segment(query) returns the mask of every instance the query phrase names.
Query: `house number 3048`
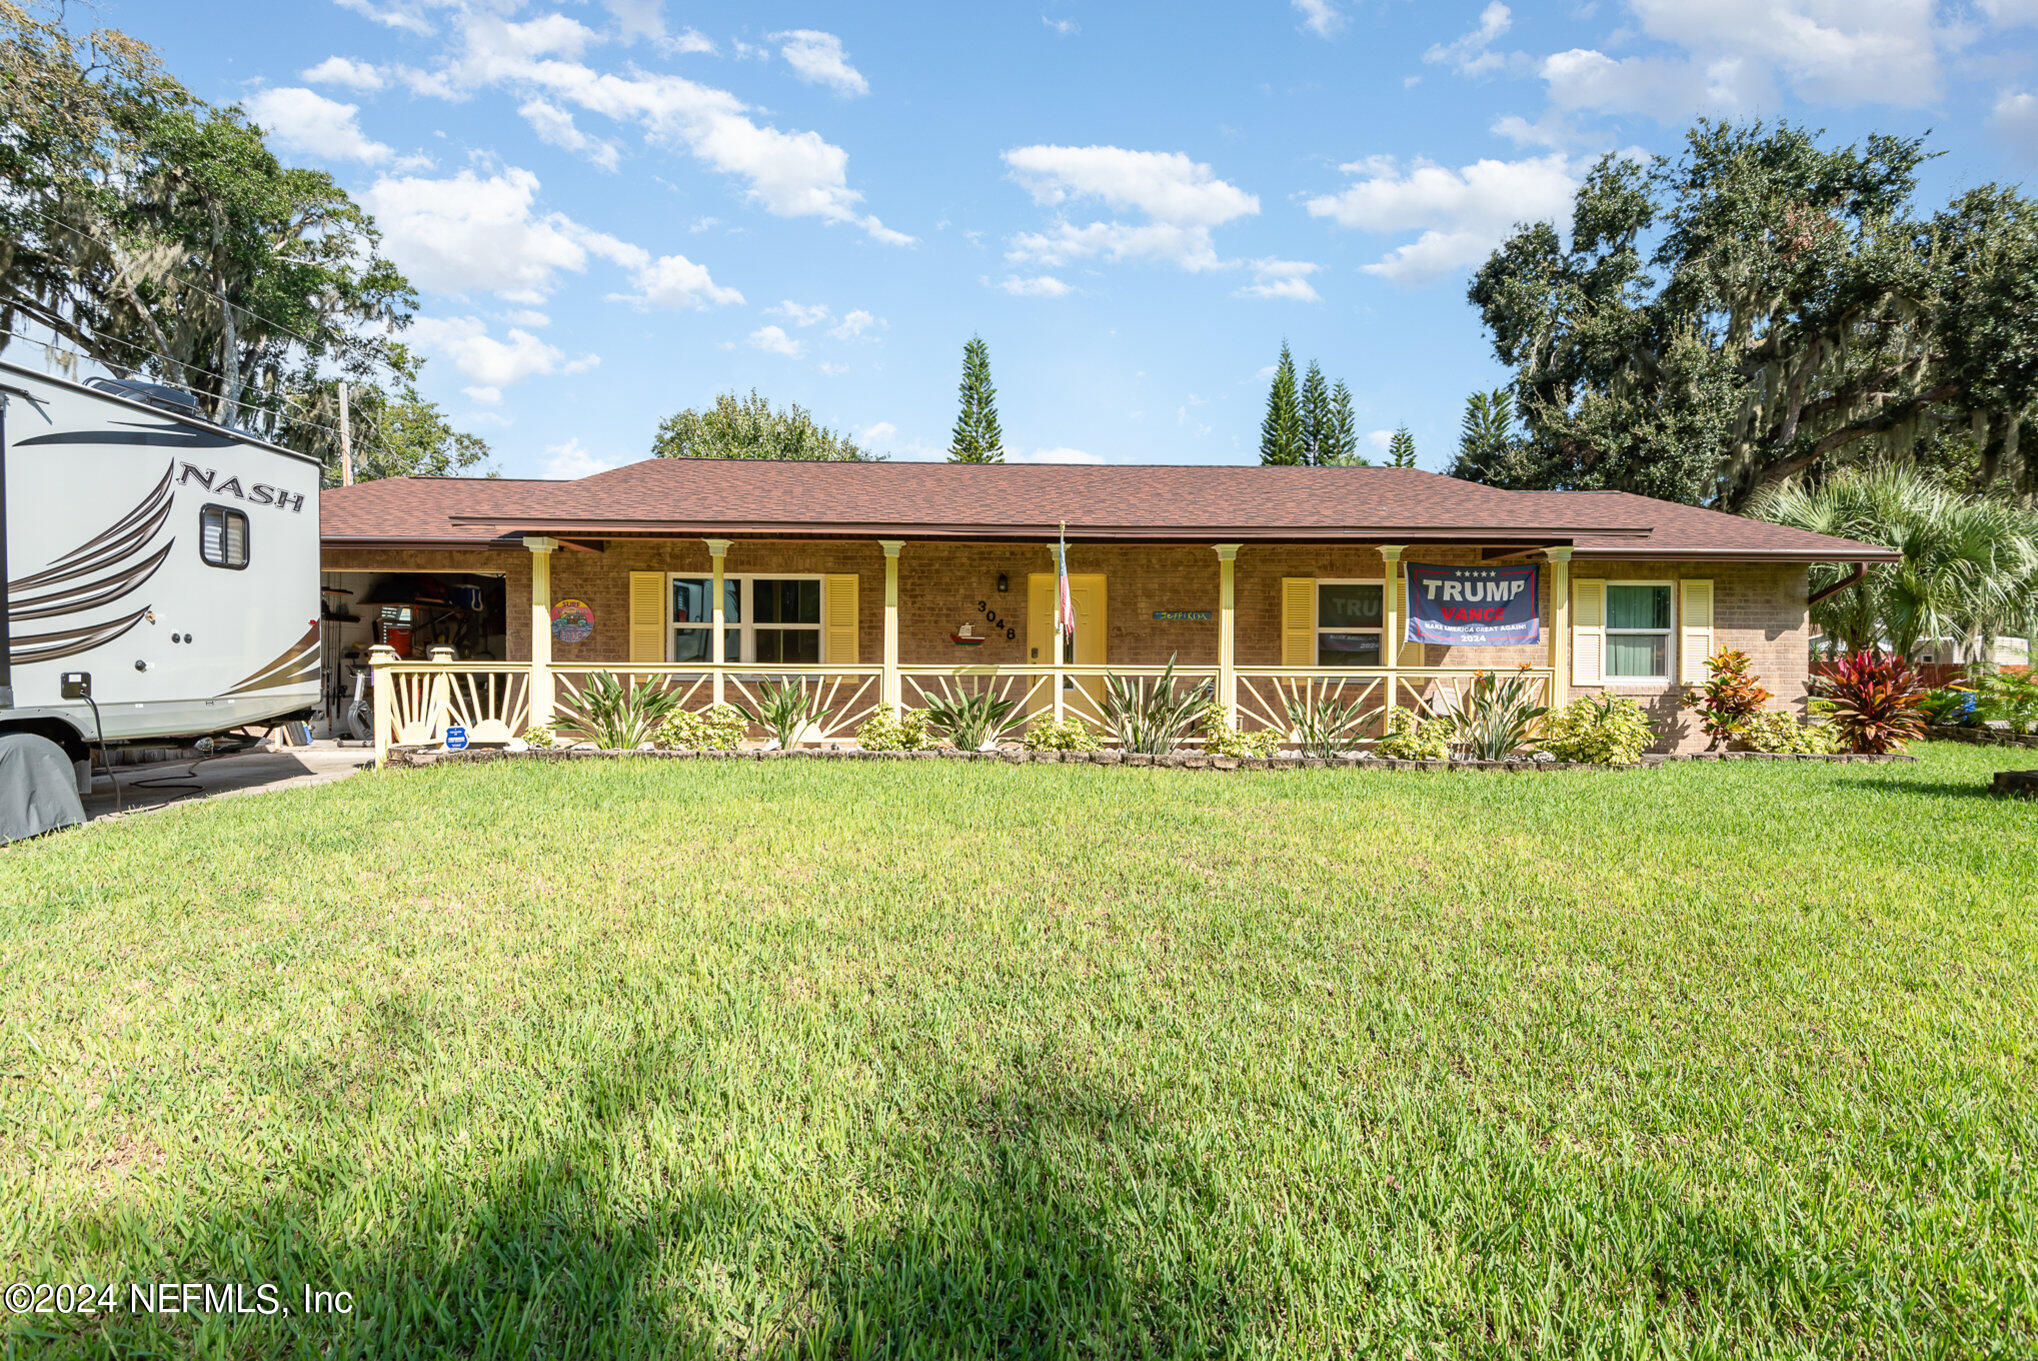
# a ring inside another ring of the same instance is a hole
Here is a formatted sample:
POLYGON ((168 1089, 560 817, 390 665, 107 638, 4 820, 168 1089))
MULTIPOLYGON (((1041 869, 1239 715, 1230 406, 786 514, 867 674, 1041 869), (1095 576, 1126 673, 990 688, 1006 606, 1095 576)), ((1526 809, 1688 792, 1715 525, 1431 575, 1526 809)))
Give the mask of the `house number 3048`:
POLYGON ((1006 639, 1016 639, 1016 631, 1014 627, 1008 625, 995 610, 991 609, 987 601, 981 599, 976 602, 979 610, 993 628, 1003 628, 1006 639))

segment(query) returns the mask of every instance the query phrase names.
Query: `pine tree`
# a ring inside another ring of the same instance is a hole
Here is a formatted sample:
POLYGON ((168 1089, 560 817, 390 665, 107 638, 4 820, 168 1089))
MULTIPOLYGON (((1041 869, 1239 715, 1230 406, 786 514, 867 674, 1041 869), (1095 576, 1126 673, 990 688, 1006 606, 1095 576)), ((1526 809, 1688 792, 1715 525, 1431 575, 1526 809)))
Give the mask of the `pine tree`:
POLYGON ((1262 429, 1261 460, 1264 465, 1295 465, 1304 462, 1306 454, 1293 359, 1288 345, 1284 341, 1270 392, 1262 429))
POLYGON ((1461 436, 1456 460, 1450 471, 1451 475, 1479 481, 1494 481, 1505 475, 1510 457, 1515 451, 1511 392, 1502 386, 1489 392, 1476 391, 1468 397, 1461 425, 1461 436))
POLYGON ((995 406, 995 391, 991 378, 987 343, 979 336, 974 336, 965 346, 963 376, 959 389, 960 409, 952 435, 948 461, 962 463, 1003 463, 1002 434, 995 406))
POLYGON ((1331 393, 1329 431, 1318 449, 1317 463, 1327 466, 1365 466, 1368 461, 1358 451, 1358 438, 1351 394, 1347 386, 1340 380, 1331 393))
POLYGON ((1412 435, 1405 423, 1396 428, 1389 445, 1389 465, 1398 468, 1412 468, 1416 466, 1416 450, 1412 435))
POLYGON ((1328 387, 1319 365, 1313 359, 1309 365, 1302 385, 1299 403, 1304 447, 1303 463, 1321 464, 1326 443, 1330 437, 1333 418, 1328 387))

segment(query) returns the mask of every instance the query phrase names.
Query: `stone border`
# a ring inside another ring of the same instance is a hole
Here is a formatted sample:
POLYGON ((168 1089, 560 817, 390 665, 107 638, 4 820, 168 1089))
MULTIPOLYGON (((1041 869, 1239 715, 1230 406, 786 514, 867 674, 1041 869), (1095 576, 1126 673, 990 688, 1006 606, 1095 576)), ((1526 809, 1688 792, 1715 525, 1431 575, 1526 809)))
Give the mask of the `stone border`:
POLYGON ((1994 776, 1991 786, 1992 793, 2004 796, 2038 800, 2038 770, 2023 771, 2001 771, 1994 776))
POLYGON ((520 751, 470 749, 456 753, 421 747, 393 747, 390 752, 390 764, 413 768, 442 763, 484 763, 512 760, 548 761, 594 759, 805 761, 868 761, 935 760, 1234 770, 1329 768, 1428 771, 1453 770, 1489 770, 1531 774, 1558 771, 1614 771, 1658 768, 1676 762, 1721 761, 1767 761, 1845 763, 1914 762, 1917 758, 1907 754, 1820 754, 1708 752, 1677 755, 1645 754, 1635 765, 1623 767, 1591 763, 1517 759, 1494 761, 1452 759, 1425 761, 1358 756, 1333 759, 1285 755, 1263 758, 1241 758, 1185 753, 1157 757, 1109 751, 1091 753, 1033 752, 1020 748, 970 753, 949 748, 896 752, 806 748, 767 751, 609 750, 586 748, 551 748, 520 751))
POLYGON ((1997 730, 1959 725, 1935 725, 1928 726, 1927 737, 1931 740, 1946 740, 1973 745, 2018 747, 2038 749, 2038 734, 2019 734, 2005 730, 1997 730))

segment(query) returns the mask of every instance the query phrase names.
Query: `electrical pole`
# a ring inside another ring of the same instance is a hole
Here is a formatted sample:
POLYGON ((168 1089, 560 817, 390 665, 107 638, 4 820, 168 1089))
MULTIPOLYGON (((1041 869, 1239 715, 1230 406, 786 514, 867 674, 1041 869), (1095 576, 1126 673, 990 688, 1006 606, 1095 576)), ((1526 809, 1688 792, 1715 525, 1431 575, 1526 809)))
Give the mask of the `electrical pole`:
POLYGON ((349 411, 349 384, 343 380, 338 383, 339 413, 339 431, 342 486, 352 486, 354 479, 351 445, 349 411))

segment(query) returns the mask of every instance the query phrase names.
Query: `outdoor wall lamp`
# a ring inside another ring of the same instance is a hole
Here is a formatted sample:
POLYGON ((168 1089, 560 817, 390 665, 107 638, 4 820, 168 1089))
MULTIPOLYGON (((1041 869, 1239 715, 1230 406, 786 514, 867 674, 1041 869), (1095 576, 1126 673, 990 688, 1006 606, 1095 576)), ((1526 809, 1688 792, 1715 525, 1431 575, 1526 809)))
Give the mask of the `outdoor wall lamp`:
POLYGON ((1009 579, 1006 573, 1000 572, 996 579, 996 590, 1000 593, 1006 593, 1009 589, 1009 579))

